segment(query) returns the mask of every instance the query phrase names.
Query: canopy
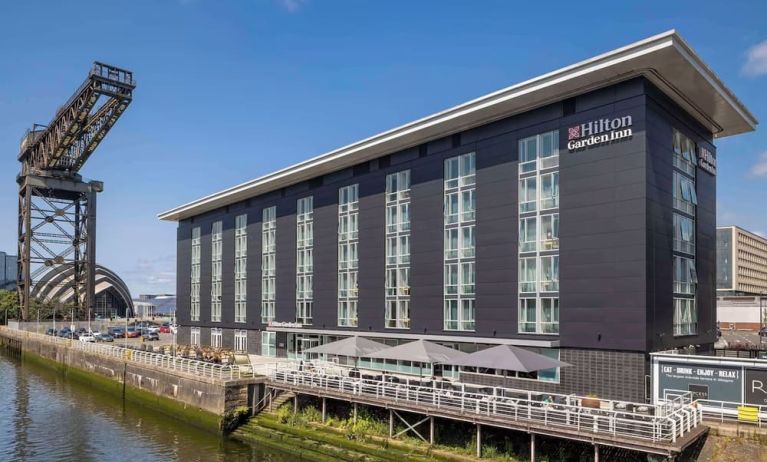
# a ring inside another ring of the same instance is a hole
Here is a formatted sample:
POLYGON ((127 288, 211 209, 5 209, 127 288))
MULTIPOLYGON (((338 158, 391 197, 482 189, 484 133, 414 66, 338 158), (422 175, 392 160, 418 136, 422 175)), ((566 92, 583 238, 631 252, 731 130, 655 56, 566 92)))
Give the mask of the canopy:
POLYGON ((547 369, 571 366, 569 364, 529 350, 510 345, 504 344, 482 350, 457 359, 447 364, 469 367, 485 368, 523 372, 532 372, 547 369))
POLYGON ((388 345, 373 341, 363 337, 354 336, 322 345, 305 350, 306 353, 314 353, 336 355, 341 356, 358 357, 373 353, 382 350, 390 348, 388 345))
POLYGON ((431 342, 423 340, 416 341, 385 349, 371 354, 364 355, 364 357, 378 359, 382 359, 412 361, 424 363, 438 363, 453 364, 454 361, 458 361, 468 356, 468 354, 455 349, 431 342))

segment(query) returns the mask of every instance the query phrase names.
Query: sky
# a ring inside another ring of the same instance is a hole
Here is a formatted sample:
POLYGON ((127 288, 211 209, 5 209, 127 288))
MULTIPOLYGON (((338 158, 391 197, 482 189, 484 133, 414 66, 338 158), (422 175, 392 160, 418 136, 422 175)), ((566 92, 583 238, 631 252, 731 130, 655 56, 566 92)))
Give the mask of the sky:
MULTIPOLYGON (((18 147, 24 131, 34 123, 46 124, 87 75, 92 62, 97 60, 133 70, 138 85, 131 105, 81 171, 84 177, 104 181, 105 187, 98 200, 97 261, 122 275, 132 293, 174 293, 176 224, 157 220, 157 213, 468 100, 670 29, 676 29, 763 124, 767 124, 767 2, 760 0, 722 3, 704 1, 592 2, 437 1, 225 0, 40 1, 4 2, 0 6, 0 251, 16 253, 18 147)), ((739 225, 767 236, 767 129, 763 125, 755 132, 718 141, 718 223, 739 225)))

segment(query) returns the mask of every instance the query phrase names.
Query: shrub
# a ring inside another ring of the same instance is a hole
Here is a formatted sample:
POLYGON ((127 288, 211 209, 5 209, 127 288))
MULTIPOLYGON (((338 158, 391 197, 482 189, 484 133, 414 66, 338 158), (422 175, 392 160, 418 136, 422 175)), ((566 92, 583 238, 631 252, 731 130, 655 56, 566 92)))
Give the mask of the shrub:
POLYGON ((224 433, 230 433, 247 420, 250 412, 249 408, 242 406, 240 406, 224 414, 220 423, 221 429, 224 433))

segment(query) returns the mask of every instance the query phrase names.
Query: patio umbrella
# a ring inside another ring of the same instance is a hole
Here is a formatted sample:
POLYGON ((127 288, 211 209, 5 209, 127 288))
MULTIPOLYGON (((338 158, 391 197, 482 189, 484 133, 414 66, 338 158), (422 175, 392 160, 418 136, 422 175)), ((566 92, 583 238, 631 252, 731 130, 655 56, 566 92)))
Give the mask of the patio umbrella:
POLYGON ((330 355, 354 357, 356 363, 358 358, 378 351, 390 348, 390 346, 361 337, 357 336, 347 338, 322 345, 305 350, 306 353, 331 354, 330 355))
POLYGON ((482 350, 465 356, 448 363, 460 366, 502 370, 506 371, 510 370, 520 372, 531 372, 548 369, 571 366, 569 364, 526 349, 510 345, 504 344, 482 350))
POLYGON ((428 363, 453 364, 454 361, 458 361, 468 356, 467 353, 435 343, 423 340, 419 340, 393 347, 363 356, 369 358, 409 361, 413 361, 421 363, 428 363))

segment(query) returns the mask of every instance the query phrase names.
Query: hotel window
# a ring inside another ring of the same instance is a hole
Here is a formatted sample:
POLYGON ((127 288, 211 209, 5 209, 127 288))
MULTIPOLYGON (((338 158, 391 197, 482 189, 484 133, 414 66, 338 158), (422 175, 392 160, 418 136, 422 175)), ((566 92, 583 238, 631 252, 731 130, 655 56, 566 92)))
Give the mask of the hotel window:
POLYGON ((520 213, 533 212, 537 209, 537 176, 532 176, 524 178, 520 178, 519 201, 520 213))
POLYGON ((694 259, 687 258, 678 256, 674 256, 674 293, 683 294, 694 295, 695 293, 696 286, 698 282, 694 259))
POLYGON ((385 243, 386 249, 385 284, 385 328, 406 329, 410 327, 410 287, 409 283, 410 267, 410 169, 387 175, 386 180, 386 230, 385 243))
POLYGON ((241 353, 247 353, 247 330, 235 330, 234 335, 234 351, 241 353))
POLYGON ((537 302, 537 298, 520 298, 519 303, 519 319, 518 328, 520 332, 527 333, 535 333, 537 330, 537 307, 536 309, 537 302))
POLYGON ((261 334, 261 355, 269 357, 276 357, 276 332, 262 331, 261 334))
POLYGON ((222 221, 217 221, 212 224, 211 245, 211 260, 212 264, 211 277, 211 322, 221 322, 222 303, 221 299, 222 293, 222 221))
POLYGON ((476 189, 475 152, 445 159, 444 204, 444 312, 444 330, 472 331, 475 329, 475 249, 476 189))
POLYGON ((674 213, 674 251, 685 253, 692 255, 695 255, 695 238, 694 221, 690 218, 674 213))
POLYGON ((190 321, 200 321, 200 279, 201 257, 201 231, 199 226, 192 229, 191 250, 191 283, 190 306, 190 321))
POLYGON ((695 176, 697 161, 697 156, 695 150, 695 143, 690 139, 677 130, 675 129, 673 133, 673 165, 687 174, 693 177, 695 176))
POLYGON ((296 283, 296 322, 309 326, 312 322, 313 294, 313 196, 297 200, 297 240, 296 244, 297 252, 296 283))
POLYGON ((518 309, 518 328, 520 333, 559 334, 559 300, 556 294, 559 290, 559 212, 559 173, 556 169, 559 164, 559 131, 552 131, 519 140, 519 266, 518 277, 520 298, 518 309))
POLYGON ((235 322, 240 323, 246 322, 247 276, 247 215, 243 214, 236 217, 235 222, 235 242, 234 297, 235 322))
POLYGON ((539 170, 558 167, 559 163, 558 153, 559 145, 559 132, 556 130, 522 139, 519 143, 519 173, 521 174, 533 172, 539 170))
POLYGON ((544 215, 540 216, 541 227, 540 234, 540 247, 542 251, 558 250, 559 246, 559 214, 544 215))
POLYGON ((554 255, 552 256, 544 256, 540 257, 541 266, 540 283, 540 292, 557 292, 559 289, 559 256, 554 255))
POLYGON ((674 186, 673 190, 674 208, 683 212, 693 215, 695 214, 695 207, 697 204, 697 197, 695 185, 693 180, 675 171, 673 175, 674 186))
POLYGON ((694 298, 674 298, 674 323, 673 327, 675 336, 694 335, 697 333, 697 316, 696 303, 694 298))
POLYGON ((276 262, 276 206, 266 208, 262 210, 262 258, 261 321, 267 324, 273 321, 275 316, 276 262))
POLYGON ((547 210, 559 207, 559 174, 557 171, 552 173, 544 174, 540 176, 541 180, 541 189, 540 210, 547 210))
POLYGON ((192 327, 190 330, 190 344, 193 346, 199 346, 200 344, 200 328, 198 327, 192 327))
POLYGON ((219 328, 211 328, 211 339, 210 346, 214 348, 221 348, 222 346, 222 330, 219 328))
POLYGON ((358 185, 354 184, 339 189, 338 221, 339 225, 338 234, 338 326, 345 327, 356 327, 358 323, 357 306, 358 293, 357 276, 358 256, 357 252, 358 246, 358 220, 359 198, 358 185))

